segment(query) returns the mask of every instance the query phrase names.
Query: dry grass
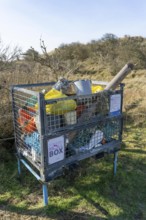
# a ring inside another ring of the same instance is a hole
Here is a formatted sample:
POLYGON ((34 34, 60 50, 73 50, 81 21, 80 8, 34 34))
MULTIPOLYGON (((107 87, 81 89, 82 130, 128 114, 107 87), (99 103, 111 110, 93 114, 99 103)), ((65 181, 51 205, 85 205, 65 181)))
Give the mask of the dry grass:
MULTIPOLYGON (((51 81, 55 81, 59 74, 53 74, 50 69, 50 68, 43 66, 39 63, 19 61, 15 65, 11 71, 6 71, 0 74, 1 89, 0 92, 0 104, 1 102, 0 111, 0 138, 12 136, 13 134, 12 118, 11 111, 12 110, 11 103, 10 86, 14 84, 26 84, 51 81)), ((145 85, 146 77, 146 70, 139 70, 131 72, 129 75, 124 81, 125 85, 126 83, 124 94, 124 110, 129 114, 145 113, 146 111, 146 99, 143 97, 146 97, 146 89, 145 85)), ((79 70, 74 74, 70 74, 69 77, 70 80, 83 79, 88 79, 105 81, 109 81, 113 78, 109 72, 99 67, 98 65, 92 64, 91 60, 87 60, 81 64, 79 70)), ((62 73, 65 77, 66 77, 66 73, 62 73)))
MULTIPOLYGON (((120 153, 118 165, 118 170, 117 177, 114 178, 112 174, 112 164, 113 158, 109 157, 104 160, 99 160, 98 163, 92 159, 87 162, 82 163, 80 171, 81 175, 77 175, 74 181, 69 181, 69 177, 63 177, 52 182, 49 187, 50 202, 47 208, 42 207, 42 197, 40 185, 25 168, 23 171, 24 178, 21 184, 17 178, 17 166, 11 148, 11 143, 7 144, 8 152, 5 147, 1 148, 0 159, 0 195, 0 219, 21 219, 34 220, 59 219, 63 220, 68 219, 113 219, 118 220, 141 219, 146 219, 146 203, 144 191, 146 187, 145 174, 146 165, 145 160, 146 149, 145 144, 145 136, 146 131, 144 122, 146 110, 146 101, 145 97, 146 89, 145 85, 146 77, 146 70, 140 70, 130 74, 125 80, 124 110, 127 115, 124 137, 124 141, 125 145, 120 153), (140 114, 144 114, 141 119, 140 114)), ((57 78, 51 72, 49 68, 43 68, 40 64, 28 63, 18 63, 13 71, 0 74, 0 82, 7 81, 1 90, 0 97, 1 101, 0 114, 0 137, 7 137, 13 134, 13 128, 11 118, 11 101, 9 89, 10 85, 14 84, 33 83, 40 82, 53 81, 57 78)), ((110 81, 112 77, 105 69, 103 72, 89 75, 78 72, 76 75, 71 75, 69 80, 74 80, 80 78, 85 78, 110 81)), ((91 71, 93 66, 89 65, 87 69, 91 71)), ((85 70, 85 63, 83 68, 85 70)))
POLYGON ((13 135, 12 117, 12 113, 11 96, 10 89, 11 85, 20 84, 28 84, 40 82, 53 81, 53 76, 50 69, 45 67, 43 67, 39 64, 37 63, 25 62, 19 61, 21 62, 16 63, 12 70, 10 71, 5 71, 0 74, 0 105, 0 133, 0 138, 8 137, 13 135))

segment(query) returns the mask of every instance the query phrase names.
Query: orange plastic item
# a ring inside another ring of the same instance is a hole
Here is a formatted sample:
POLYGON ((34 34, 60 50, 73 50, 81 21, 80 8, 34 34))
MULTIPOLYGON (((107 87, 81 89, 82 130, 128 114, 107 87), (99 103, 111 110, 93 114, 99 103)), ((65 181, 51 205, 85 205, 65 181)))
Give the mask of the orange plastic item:
POLYGON ((27 106, 27 110, 33 113, 37 112, 36 111, 34 107, 27 106))
POLYGON ((27 124, 23 127, 23 131, 29 133, 33 132, 37 130, 34 117, 32 117, 27 124))
POLYGON ((23 109, 19 109, 18 113, 19 115, 18 119, 18 123, 19 123, 21 127, 23 132, 29 133, 33 132, 37 130, 34 117, 31 116, 28 112, 23 109))

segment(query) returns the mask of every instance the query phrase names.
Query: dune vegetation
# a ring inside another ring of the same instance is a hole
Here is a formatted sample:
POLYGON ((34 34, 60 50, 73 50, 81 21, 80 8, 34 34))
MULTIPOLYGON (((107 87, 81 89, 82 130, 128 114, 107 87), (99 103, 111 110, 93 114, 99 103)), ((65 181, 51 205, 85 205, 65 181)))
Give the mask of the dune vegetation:
POLYGON ((0 42, 0 126, 0 219, 6 219, 5 216, 9 219, 59 219, 63 220, 68 219, 87 219, 140 220, 146 219, 146 162, 145 158, 146 154, 146 72, 146 38, 139 36, 132 37, 126 36, 119 38, 112 34, 105 34, 101 39, 92 41, 86 44, 79 43, 63 44, 52 52, 48 52, 44 42, 41 39, 41 45, 42 53, 40 53, 33 48, 28 49, 25 53, 18 48, 11 50, 0 42), (99 160, 92 158, 82 161, 77 169, 71 172, 67 171, 64 175, 49 183, 49 205, 43 208, 41 184, 23 167, 23 174, 21 178, 18 177, 17 168, 17 161, 15 157, 15 150, 13 136, 12 106, 10 88, 12 84, 27 84, 40 82, 57 81, 59 76, 63 76, 70 80, 83 79, 110 81, 125 64, 130 62, 134 64, 134 69, 125 79, 124 98, 123 109, 124 121, 123 142, 121 151, 119 153, 117 175, 113 176, 113 155, 109 155, 99 160))

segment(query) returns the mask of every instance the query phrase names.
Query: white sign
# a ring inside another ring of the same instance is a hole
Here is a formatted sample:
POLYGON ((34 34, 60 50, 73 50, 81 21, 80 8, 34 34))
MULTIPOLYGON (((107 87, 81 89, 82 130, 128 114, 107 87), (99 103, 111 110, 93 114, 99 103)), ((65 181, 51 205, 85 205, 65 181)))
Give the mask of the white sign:
POLYGON ((64 136, 59 136, 61 137, 57 137, 49 140, 48 143, 48 164, 53 164, 64 159, 64 136))
POLYGON ((111 95, 110 98, 110 115, 119 115, 121 110, 121 94, 114 94, 116 95, 111 95))

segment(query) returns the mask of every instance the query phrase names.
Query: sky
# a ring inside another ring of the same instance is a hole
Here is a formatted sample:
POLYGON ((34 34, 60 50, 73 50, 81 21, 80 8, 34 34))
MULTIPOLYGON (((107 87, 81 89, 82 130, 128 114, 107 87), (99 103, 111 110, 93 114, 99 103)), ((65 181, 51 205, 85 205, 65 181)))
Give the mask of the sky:
POLYGON ((125 35, 146 37, 146 0, 0 0, 0 38, 4 45, 9 45, 12 47, 16 46, 21 47, 24 52, 31 47, 40 52, 41 52, 40 43, 40 39, 44 40, 48 52, 49 52, 58 47, 63 43, 70 43, 75 42, 86 43, 91 41, 100 39, 104 34, 109 33, 115 34, 118 37, 122 37, 125 35))

